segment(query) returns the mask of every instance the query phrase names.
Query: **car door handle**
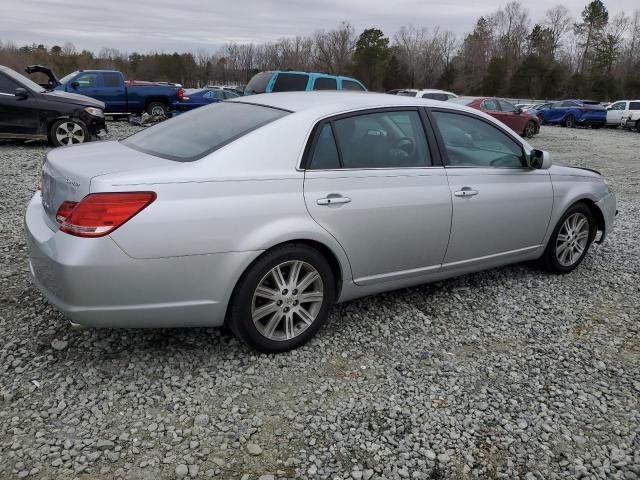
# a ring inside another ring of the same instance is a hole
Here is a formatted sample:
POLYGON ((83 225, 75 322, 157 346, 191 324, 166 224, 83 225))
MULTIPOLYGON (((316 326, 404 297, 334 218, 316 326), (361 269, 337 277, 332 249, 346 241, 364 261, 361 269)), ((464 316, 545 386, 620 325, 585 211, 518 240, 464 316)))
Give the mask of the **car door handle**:
POLYGON ((334 196, 330 195, 330 196, 323 198, 318 199, 317 202, 318 205, 332 205, 345 204, 351 202, 351 199, 347 197, 339 196, 334 196))
POLYGON ((469 197, 477 195, 479 192, 468 187, 465 187, 460 190, 454 192, 454 195, 458 197, 469 197))

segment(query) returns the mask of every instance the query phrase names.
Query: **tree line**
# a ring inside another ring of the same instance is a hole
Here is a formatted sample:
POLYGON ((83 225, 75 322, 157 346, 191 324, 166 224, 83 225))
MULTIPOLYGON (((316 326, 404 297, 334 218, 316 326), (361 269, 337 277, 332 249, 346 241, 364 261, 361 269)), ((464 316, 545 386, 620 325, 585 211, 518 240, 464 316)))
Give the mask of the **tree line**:
POLYGON ((347 21, 330 30, 319 30, 308 36, 299 36, 262 44, 228 43, 213 53, 202 51, 187 53, 126 53, 106 47, 97 54, 87 50, 80 51, 70 43, 60 46, 31 45, 19 47, 10 43, 0 43, 0 63, 22 71, 28 64, 45 64, 61 75, 80 69, 107 68, 120 70, 130 79, 178 82, 187 87, 197 87, 209 84, 245 84, 257 71, 277 69, 309 70, 357 77, 371 90, 388 90, 398 88, 440 88, 468 95, 491 95, 525 98, 591 98, 604 101, 624 97, 640 97, 640 9, 629 15, 622 11, 611 16, 602 0, 593 0, 586 5, 579 18, 572 18, 567 8, 560 4, 546 11, 543 17, 534 23, 521 1, 512 1, 489 15, 480 17, 471 32, 461 36, 437 26, 427 27, 405 26, 390 36, 376 28, 367 28, 358 35, 347 21))

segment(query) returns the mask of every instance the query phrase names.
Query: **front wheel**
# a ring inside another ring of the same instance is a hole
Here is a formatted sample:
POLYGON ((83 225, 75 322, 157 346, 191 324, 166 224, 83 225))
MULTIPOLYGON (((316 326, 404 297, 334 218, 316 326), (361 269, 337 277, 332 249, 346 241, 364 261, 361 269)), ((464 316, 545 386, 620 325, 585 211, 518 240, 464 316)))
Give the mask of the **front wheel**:
POLYGON ((551 236, 544 254, 541 260, 546 269, 553 273, 562 274, 571 272, 582 262, 596 234, 596 225, 590 209, 583 203, 577 203, 568 209, 560 219, 551 236))
POLYGON ((534 121, 529 121, 526 125, 523 134, 523 136, 527 138, 531 138, 535 135, 536 131, 536 126, 534 121))
POLYGON ((543 114, 539 114, 538 117, 540 121, 541 126, 542 125, 545 125, 547 123, 544 118, 544 115, 543 114))
POLYGON ((88 129, 85 123, 78 119, 60 119, 53 123, 50 129, 49 136, 52 144, 57 147, 62 146, 67 146, 84 143, 90 141, 91 139, 88 129))
POLYGON ((287 351, 302 345, 312 338, 326 320, 335 296, 335 286, 333 273, 324 256, 314 249, 304 244, 288 244, 270 250, 253 263, 240 279, 232 298, 228 323, 231 329, 238 338, 257 350, 267 353, 277 353, 287 351))

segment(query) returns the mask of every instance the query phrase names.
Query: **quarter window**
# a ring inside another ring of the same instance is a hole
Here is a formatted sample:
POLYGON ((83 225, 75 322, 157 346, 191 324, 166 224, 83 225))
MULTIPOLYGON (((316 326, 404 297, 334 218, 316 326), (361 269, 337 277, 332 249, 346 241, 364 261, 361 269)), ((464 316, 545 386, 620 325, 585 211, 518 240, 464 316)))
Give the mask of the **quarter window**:
POLYGON ((337 83, 336 79, 332 78, 327 78, 321 77, 323 78, 316 78, 313 89, 316 90, 337 90, 337 83))
POLYGON ((274 92, 299 91, 305 91, 308 81, 308 76, 303 74, 283 73, 279 73, 272 90, 274 92))
POLYGON ((1 74, 0 75, 0 93, 15 95, 15 91, 18 86, 14 81, 8 78, 1 74))
POLYGON ((448 158, 448 165, 454 167, 460 166, 469 167, 502 167, 521 168, 525 166, 523 151, 521 146, 498 128, 480 119, 466 115, 444 112, 433 112, 434 116, 445 146, 448 158))
POLYGON ((310 165, 310 169, 336 169, 340 168, 340 162, 335 140, 330 123, 325 123, 317 138, 314 153, 310 165))

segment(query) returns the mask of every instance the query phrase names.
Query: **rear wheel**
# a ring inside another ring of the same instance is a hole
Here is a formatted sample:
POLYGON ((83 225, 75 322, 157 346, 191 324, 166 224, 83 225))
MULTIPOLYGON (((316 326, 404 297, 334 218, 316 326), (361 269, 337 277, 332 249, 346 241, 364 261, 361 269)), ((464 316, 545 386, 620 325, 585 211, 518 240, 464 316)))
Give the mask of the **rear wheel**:
POLYGON ((60 119, 53 123, 50 130, 49 135, 52 144, 57 147, 84 143, 90 141, 91 139, 88 129, 83 121, 76 119, 60 119))
POLYGON ((565 120, 564 122, 564 126, 568 128, 574 128, 576 124, 576 120, 574 115, 568 115, 565 120))
POLYGON ((526 125, 523 134, 523 136, 527 138, 531 138, 535 135, 536 131, 536 126, 534 121, 529 121, 526 125))
POLYGON ((156 101, 152 101, 154 102, 150 102, 146 109, 148 114, 154 116, 166 116, 167 112, 167 106, 162 102, 156 101))
POLYGON ((303 244, 290 244, 274 248, 255 261, 243 275, 238 284, 232 298, 228 323, 231 329, 237 337, 259 351, 270 353, 284 352, 302 345, 312 337, 326 320, 335 295, 335 286, 333 273, 327 261, 318 251, 303 244))
POLYGON ((595 237, 596 227, 594 219, 590 209, 583 203, 577 203, 568 209, 560 219, 554 230, 541 260, 546 269, 554 273, 562 274, 571 272, 581 263, 595 237))
POLYGON ((640 133, 640 120, 638 120, 635 127, 637 132, 640 133))

